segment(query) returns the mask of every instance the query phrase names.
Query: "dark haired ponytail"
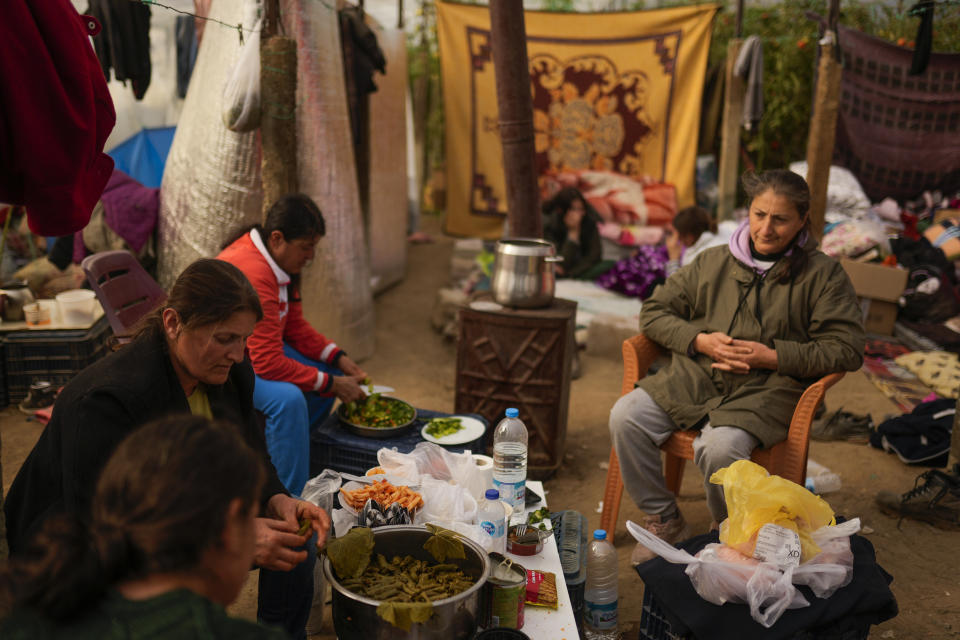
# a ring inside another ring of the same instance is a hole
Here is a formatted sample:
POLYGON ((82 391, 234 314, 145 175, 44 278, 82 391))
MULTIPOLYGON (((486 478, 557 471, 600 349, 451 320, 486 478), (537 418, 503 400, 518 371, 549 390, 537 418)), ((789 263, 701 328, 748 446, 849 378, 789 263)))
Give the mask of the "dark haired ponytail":
POLYGON ((0 600, 10 607, 35 609, 54 620, 67 619, 89 608, 101 599, 109 586, 114 583, 123 568, 130 565, 131 548, 124 536, 115 531, 112 535, 92 534, 89 528, 73 515, 58 515, 48 519, 29 545, 0 571, 0 600))

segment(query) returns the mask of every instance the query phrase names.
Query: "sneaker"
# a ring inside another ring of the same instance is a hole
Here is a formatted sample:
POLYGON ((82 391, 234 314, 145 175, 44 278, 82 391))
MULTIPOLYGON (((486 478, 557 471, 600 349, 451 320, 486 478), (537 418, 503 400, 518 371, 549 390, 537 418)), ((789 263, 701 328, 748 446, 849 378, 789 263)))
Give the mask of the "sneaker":
POLYGON ((859 415, 841 410, 837 410, 814 423, 811 429, 811 438, 820 441, 827 441, 844 440, 857 443, 867 443, 874 428, 872 418, 868 415, 859 415))
POLYGON ((53 406, 56 395, 56 390, 50 382, 46 381, 38 381, 31 384, 27 395, 18 405, 19 410, 28 415, 32 415, 38 410, 53 406))
MULTIPOLYGON (((643 528, 672 545, 689 537, 687 525, 679 509, 676 516, 664 521, 661 515, 646 516, 643 521, 643 528)), ((638 565, 651 559, 657 555, 641 543, 637 543, 631 555, 631 564, 638 565)))
POLYGON ((877 494, 876 501, 881 510, 888 515, 927 522, 941 529, 960 530, 960 476, 946 473, 936 469, 932 469, 917 477, 914 488, 900 496, 886 491, 877 494))

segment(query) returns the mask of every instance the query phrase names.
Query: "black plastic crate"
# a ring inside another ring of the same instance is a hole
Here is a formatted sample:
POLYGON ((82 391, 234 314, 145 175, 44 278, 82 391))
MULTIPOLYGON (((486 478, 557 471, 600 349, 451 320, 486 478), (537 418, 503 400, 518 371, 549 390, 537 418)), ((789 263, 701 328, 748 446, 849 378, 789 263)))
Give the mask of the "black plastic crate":
MULTIPOLYGON (((670 622, 650 589, 644 587, 640 624, 639 640, 689 640, 694 637, 690 633, 679 634, 674 631, 670 622)), ((790 640, 868 640, 870 624, 865 624, 862 628, 849 630, 841 632, 823 628, 797 632, 792 636, 790 640)))
POLYGON ((77 373, 108 353, 110 339, 113 334, 106 317, 101 317, 90 329, 46 331, 40 330, 7 333, 3 342, 3 361, 5 365, 6 393, 8 403, 18 402, 26 396, 32 383, 39 380, 47 380, 56 387, 64 385, 77 373))
MULTIPOLYGON (((314 477, 326 469, 362 475, 369 469, 378 465, 377 451, 384 447, 391 448, 403 453, 411 452, 418 443, 423 441, 420 432, 425 423, 435 417, 447 416, 451 414, 421 409, 417 409, 417 420, 404 432, 392 438, 382 439, 368 438, 348 432, 341 427, 336 410, 312 430, 310 444, 310 476, 314 477)), ((482 452, 483 434, 475 440, 459 445, 448 445, 443 447, 451 451, 460 452, 468 449, 474 452, 482 452)), ((488 429, 490 425, 479 415, 467 414, 482 421, 488 429)))

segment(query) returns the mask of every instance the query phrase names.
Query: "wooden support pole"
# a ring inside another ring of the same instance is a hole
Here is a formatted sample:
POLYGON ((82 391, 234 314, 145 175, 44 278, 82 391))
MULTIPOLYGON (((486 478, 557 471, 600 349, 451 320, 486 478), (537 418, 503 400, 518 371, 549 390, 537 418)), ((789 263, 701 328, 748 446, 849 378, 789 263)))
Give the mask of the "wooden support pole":
POLYGON ((745 81, 733 71, 743 43, 741 39, 737 38, 728 42, 725 75, 724 102, 721 129, 721 148, 718 172, 718 220, 722 221, 731 219, 736 204, 737 182, 739 175, 739 156, 741 127, 745 92, 745 81))
POLYGON ((542 226, 535 160, 533 114, 523 6, 515 0, 490 0, 492 50, 494 63, 499 114, 499 131, 503 152, 509 232, 514 237, 542 237, 542 226))
POLYGON ((265 0, 263 8, 263 20, 261 34, 261 41, 265 40, 278 33, 279 15, 279 0, 265 0))
POLYGON ((261 41, 261 174, 263 189, 263 213, 264 219, 270 206, 281 197, 297 191, 296 91, 297 83, 297 42, 293 39, 274 35, 261 41))
POLYGON ((807 181, 811 191, 810 214, 811 229, 816 239, 820 240, 823 234, 827 191, 836 135, 836 124, 839 105, 840 87, 842 70, 836 54, 836 18, 838 14, 839 0, 831 0, 830 17, 833 23, 829 24, 819 49, 819 60, 814 104, 808 137, 807 154, 807 181))
POLYGON ((835 43, 821 45, 813 115, 810 125, 806 157, 808 168, 806 177, 811 193, 810 213, 811 219, 811 228, 818 241, 823 233, 828 182, 835 142, 836 124, 839 103, 840 83, 842 70, 836 59, 834 51, 835 43))

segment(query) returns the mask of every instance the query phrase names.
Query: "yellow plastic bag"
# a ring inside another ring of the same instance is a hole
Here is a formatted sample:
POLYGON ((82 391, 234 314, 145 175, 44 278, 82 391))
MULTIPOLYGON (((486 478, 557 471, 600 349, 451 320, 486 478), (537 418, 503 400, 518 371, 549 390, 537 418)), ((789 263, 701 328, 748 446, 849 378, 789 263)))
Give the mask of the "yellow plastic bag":
POLYGON ((709 480, 713 483, 723 485, 728 517, 720 531, 720 541, 748 556, 753 556, 758 532, 765 524, 771 523, 795 531, 799 536, 802 548, 801 562, 805 562, 815 556, 820 550, 811 537, 811 533, 824 526, 835 524, 834 513, 828 503, 801 486, 779 476, 771 475, 761 466, 748 460, 740 460, 714 473, 709 480))

